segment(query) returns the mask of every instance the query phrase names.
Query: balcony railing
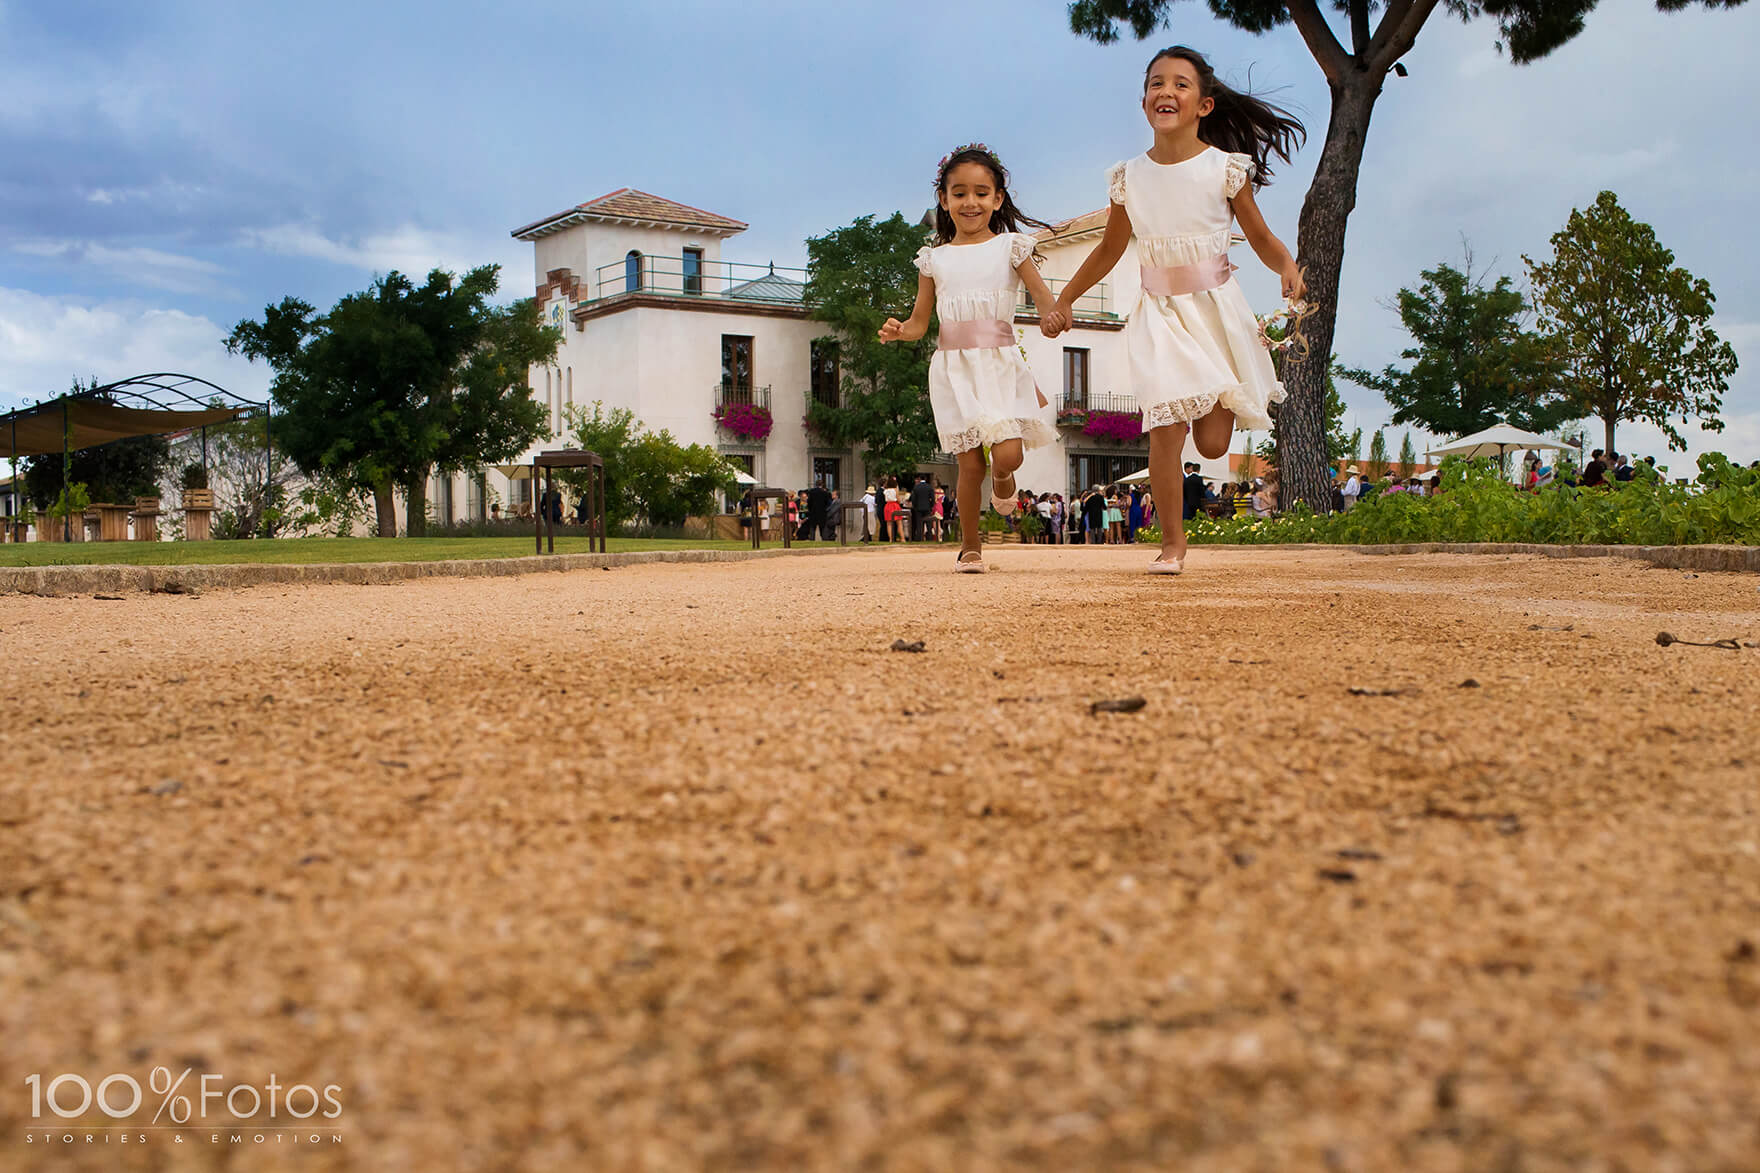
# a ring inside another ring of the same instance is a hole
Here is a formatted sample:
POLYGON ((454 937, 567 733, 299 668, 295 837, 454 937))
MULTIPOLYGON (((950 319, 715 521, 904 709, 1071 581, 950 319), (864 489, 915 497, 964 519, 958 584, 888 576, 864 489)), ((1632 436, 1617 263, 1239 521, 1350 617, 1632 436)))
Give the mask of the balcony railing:
POLYGON ((1057 399, 1057 412, 1060 417, 1070 413, 1106 412, 1130 414, 1141 410, 1133 396, 1126 395, 1066 392, 1057 399))
POLYGON ((718 408, 738 405, 762 407, 766 410, 770 409, 771 389, 769 385, 759 387, 723 382, 714 385, 715 403, 718 408))
POLYGON ((641 255, 595 268, 592 286, 594 300, 635 293, 671 297, 787 305, 803 305, 807 273, 804 269, 669 256, 641 255))
MULTIPOLYGON (((1103 282, 1095 285, 1074 302, 1073 308, 1076 318, 1095 319, 1115 319, 1117 315, 1112 311, 1108 286, 1103 282)), ((1027 291, 1023 286, 1017 306, 1017 312, 1036 314, 1036 307, 1027 291)), ((1045 283, 1052 294, 1056 297, 1069 282, 1064 279, 1047 279, 1045 283)))
MULTIPOLYGON (((644 254, 596 267, 590 286, 592 302, 637 294, 670 298, 805 307, 808 270, 801 268, 644 254)), ((1096 284, 1073 305, 1077 318, 1116 320, 1106 283, 1096 284)), ((1023 289, 1016 312, 1036 313, 1032 300, 1023 289)), ((1068 282, 1063 279, 1050 279, 1046 283, 1055 296, 1068 282)), ((897 307, 894 312, 909 310, 908 304, 897 307)))

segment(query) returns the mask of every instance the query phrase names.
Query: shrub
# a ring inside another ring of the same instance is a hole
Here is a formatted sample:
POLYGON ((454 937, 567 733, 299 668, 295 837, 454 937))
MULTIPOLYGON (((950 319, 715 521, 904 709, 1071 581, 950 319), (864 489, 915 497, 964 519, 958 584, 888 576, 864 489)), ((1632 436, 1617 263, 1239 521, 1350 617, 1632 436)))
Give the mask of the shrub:
MULTIPOLYGON (((1316 516, 1301 505, 1272 519, 1202 517, 1186 523, 1187 540, 1193 544, 1334 543, 1357 544, 1460 543, 1621 544, 1658 545, 1710 543, 1760 544, 1760 470, 1734 466, 1721 453, 1700 457, 1698 482, 1691 486, 1666 483, 1645 467, 1633 481, 1599 490, 1552 484, 1536 493, 1521 491, 1502 479, 1494 461, 1447 460, 1441 468, 1442 493, 1427 498, 1399 490, 1366 497, 1350 512, 1316 516)), ((1139 530, 1139 541, 1160 542, 1158 526, 1139 530)))

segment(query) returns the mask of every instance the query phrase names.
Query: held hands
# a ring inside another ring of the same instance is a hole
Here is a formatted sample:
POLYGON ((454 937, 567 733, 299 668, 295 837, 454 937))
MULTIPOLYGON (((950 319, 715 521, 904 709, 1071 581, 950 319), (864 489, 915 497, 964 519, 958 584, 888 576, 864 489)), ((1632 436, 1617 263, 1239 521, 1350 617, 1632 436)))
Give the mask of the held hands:
POLYGON ((1072 326, 1073 322, 1072 315, 1060 304, 1054 304, 1051 308, 1042 310, 1040 327, 1042 335, 1046 338, 1054 338, 1072 326))

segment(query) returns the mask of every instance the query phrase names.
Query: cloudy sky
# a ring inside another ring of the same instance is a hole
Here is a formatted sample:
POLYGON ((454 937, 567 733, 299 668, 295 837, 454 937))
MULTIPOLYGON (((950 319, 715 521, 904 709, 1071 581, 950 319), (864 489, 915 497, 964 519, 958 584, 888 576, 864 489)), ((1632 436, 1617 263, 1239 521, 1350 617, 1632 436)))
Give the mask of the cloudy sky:
MULTIPOLYGON (((500 262, 509 297, 531 292, 531 250, 508 230, 626 184, 749 221, 723 253, 728 260, 804 264, 803 240, 867 212, 922 211, 935 160, 957 142, 986 140, 1015 171, 1018 202, 1040 218, 1057 219, 1102 206, 1104 168, 1150 143, 1136 100, 1149 45, 1096 46, 1070 36, 1062 0, 976 0, 879 6, 770 0, 625 3, 311 0, 301 5, 0 0, 0 405, 34 401, 89 375, 103 381, 160 369, 200 374, 248 395, 263 392, 267 372, 226 356, 220 341, 234 323, 291 294, 323 307, 382 273, 500 262)), ((1434 16, 1376 111, 1348 242, 1336 349, 1345 362, 1376 368, 1395 360, 1406 339, 1386 302, 1421 269, 1473 250, 1479 266, 1521 277, 1521 254, 1540 255, 1570 212, 1609 188, 1717 293, 1717 328, 1744 362, 1726 398, 1723 436, 1689 430, 1690 454, 1716 447, 1747 460, 1760 458, 1760 292, 1751 201, 1760 184, 1754 148, 1760 81, 1747 56, 1760 39, 1760 7, 1659 16, 1650 0, 1604 0, 1584 35, 1542 63, 1517 69, 1495 53, 1493 26, 1434 16)), ((1260 198, 1270 223, 1288 242, 1324 136, 1328 101, 1317 69, 1292 29, 1256 38, 1211 21, 1197 0, 1186 0, 1165 36, 1206 50, 1225 78, 1273 93, 1309 121, 1312 143, 1260 198)), ((1347 387, 1351 418, 1368 433, 1391 414, 1376 394, 1347 387)), ((1270 308, 1276 280, 1243 257, 1248 296, 1270 308)), ((1659 432, 1623 425, 1621 449, 1663 452, 1659 432)))

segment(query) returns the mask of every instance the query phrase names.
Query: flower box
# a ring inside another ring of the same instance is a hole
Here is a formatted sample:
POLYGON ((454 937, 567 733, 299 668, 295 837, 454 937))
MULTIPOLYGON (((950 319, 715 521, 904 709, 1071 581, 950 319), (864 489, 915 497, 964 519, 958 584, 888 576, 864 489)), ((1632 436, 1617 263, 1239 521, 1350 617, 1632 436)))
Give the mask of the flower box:
POLYGON ((767 407, 751 404, 723 404, 714 409, 712 415, 717 425, 724 430, 743 439, 754 442, 763 442, 773 429, 773 416, 767 407))
POLYGON ((1143 433, 1143 417, 1141 412, 1124 412, 1095 410, 1088 413, 1088 418, 1082 428, 1082 434, 1090 438, 1114 441, 1118 443, 1131 443, 1141 440, 1143 433))

